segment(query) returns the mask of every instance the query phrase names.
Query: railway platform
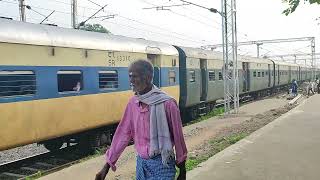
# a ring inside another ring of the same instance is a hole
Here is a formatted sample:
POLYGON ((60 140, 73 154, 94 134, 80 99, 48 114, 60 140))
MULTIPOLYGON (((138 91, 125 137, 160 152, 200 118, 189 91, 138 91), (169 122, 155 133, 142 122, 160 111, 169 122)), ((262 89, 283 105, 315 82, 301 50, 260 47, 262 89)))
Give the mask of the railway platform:
POLYGON ((187 179, 208 180, 285 180, 298 180, 303 179, 314 180, 318 180, 320 176, 319 166, 320 160, 319 151, 320 153, 320 95, 317 94, 310 97, 298 106, 274 121, 235 144, 222 151, 200 165, 195 169, 187 173, 187 179))

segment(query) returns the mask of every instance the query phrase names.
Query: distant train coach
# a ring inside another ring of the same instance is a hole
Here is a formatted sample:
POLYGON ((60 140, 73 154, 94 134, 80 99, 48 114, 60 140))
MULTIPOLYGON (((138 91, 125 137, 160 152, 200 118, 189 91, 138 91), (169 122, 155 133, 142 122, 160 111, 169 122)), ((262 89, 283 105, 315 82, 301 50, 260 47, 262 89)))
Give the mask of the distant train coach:
MULTIPOLYGON (((216 101, 223 98, 223 62, 221 53, 193 48, 173 46, 165 43, 92 32, 0 19, 0 151, 23 145, 34 143, 44 144, 48 150, 57 150, 66 142, 74 142, 87 147, 94 147, 106 143, 110 143, 112 133, 120 120, 128 99, 133 95, 129 86, 128 67, 131 62, 138 59, 147 59, 154 65, 154 84, 162 89, 175 98, 183 115, 194 118, 211 110, 214 106, 216 101)), ((241 96, 250 95, 255 96, 263 92, 269 92, 286 86, 294 79, 301 81, 312 78, 312 67, 299 66, 292 64, 275 62, 271 60, 239 56, 238 67, 241 96)))

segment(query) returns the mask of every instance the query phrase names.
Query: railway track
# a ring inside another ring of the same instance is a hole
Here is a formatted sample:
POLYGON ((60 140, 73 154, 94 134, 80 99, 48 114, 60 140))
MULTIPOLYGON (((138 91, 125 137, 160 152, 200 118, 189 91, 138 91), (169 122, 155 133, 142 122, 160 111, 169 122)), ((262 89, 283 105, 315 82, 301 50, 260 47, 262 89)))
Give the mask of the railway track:
POLYGON ((14 161, 8 163, 0 164, 0 180, 24 180, 29 178, 41 176, 67 167, 73 164, 77 163, 91 155, 89 152, 80 152, 79 148, 75 145, 76 146, 67 147, 55 152, 48 152, 24 158, 14 161))

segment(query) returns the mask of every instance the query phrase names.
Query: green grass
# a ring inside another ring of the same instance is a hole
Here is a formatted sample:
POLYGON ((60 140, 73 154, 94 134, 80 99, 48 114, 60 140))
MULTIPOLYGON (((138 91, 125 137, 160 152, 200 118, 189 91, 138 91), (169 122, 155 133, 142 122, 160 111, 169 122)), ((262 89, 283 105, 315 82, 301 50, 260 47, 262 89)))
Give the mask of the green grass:
POLYGON ((90 159, 103 155, 105 153, 106 149, 104 147, 102 148, 95 149, 93 153, 91 153, 93 154, 84 158, 79 161, 80 163, 83 162, 84 162, 90 159))
POLYGON ((25 180, 32 180, 37 179, 41 177, 43 175, 41 171, 38 171, 37 173, 29 177, 26 177, 25 180))
POLYGON ((196 119, 191 121, 191 122, 186 123, 184 126, 186 126, 196 123, 206 120, 212 117, 220 115, 224 113, 224 107, 220 107, 218 108, 217 108, 213 110, 204 116, 202 116, 196 119))
POLYGON ((233 144, 234 144, 248 135, 248 133, 240 133, 236 134, 233 134, 229 136, 217 139, 212 139, 214 140, 209 141, 210 147, 210 149, 206 152, 203 154, 199 154, 198 156, 194 157, 190 157, 186 162, 186 167, 187 171, 189 171, 193 169, 199 165, 201 163, 207 160, 219 152, 223 150, 229 146, 233 144))

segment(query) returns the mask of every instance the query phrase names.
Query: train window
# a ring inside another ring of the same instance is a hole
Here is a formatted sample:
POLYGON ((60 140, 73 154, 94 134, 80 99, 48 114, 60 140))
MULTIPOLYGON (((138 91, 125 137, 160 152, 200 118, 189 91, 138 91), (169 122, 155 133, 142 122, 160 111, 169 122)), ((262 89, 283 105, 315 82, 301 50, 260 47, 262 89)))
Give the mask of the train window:
POLYGON ((258 72, 258 76, 256 77, 261 77, 261 72, 258 72))
POLYGON ((173 70, 169 70, 169 75, 168 73, 169 81, 169 85, 177 83, 176 82, 176 72, 173 70))
POLYGON ((34 95, 36 92, 36 77, 34 72, 32 71, 0 71, 0 97, 23 96, 21 95, 34 95))
POLYGON ((223 80, 223 76, 221 71, 219 71, 219 80, 223 80))
POLYGON ((118 76, 118 72, 116 71, 99 71, 99 88, 102 89, 115 89, 119 87, 118 76))
POLYGON ((209 71, 209 81, 215 81, 215 71, 209 71))
POLYGON ((190 77, 189 81, 191 82, 195 82, 196 78, 195 77, 195 71, 193 70, 191 70, 189 71, 190 77))
POLYGON ((262 77, 264 77, 264 71, 262 71, 262 77))
POLYGON ((58 86, 58 92, 77 92, 83 89, 82 76, 82 72, 80 71, 75 70, 75 71, 70 70, 66 70, 64 71, 59 71, 57 72, 58 86))
POLYGON ((172 65, 173 67, 176 66, 176 59, 172 59, 172 65))
POLYGON ((256 77, 256 71, 253 72, 253 77, 256 77))

